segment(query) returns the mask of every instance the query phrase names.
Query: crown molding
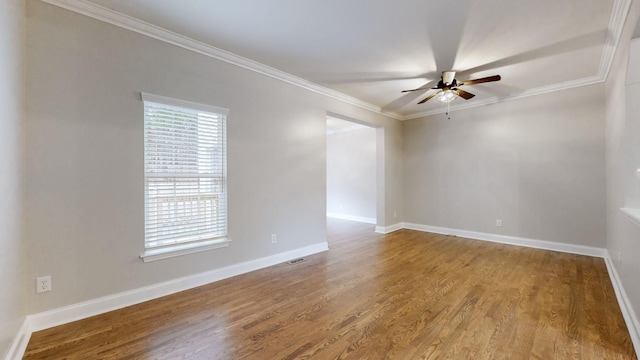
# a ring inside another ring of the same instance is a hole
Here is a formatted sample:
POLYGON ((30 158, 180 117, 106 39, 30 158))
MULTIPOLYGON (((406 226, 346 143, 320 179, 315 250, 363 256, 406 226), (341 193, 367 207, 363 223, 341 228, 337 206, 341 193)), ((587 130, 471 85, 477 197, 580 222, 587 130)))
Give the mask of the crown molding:
MULTIPOLYGON (((215 47, 132 17, 84 0, 40 0, 42 1, 125 29, 130 30, 185 49, 282 81, 373 112, 399 120, 409 120, 443 113, 445 109, 434 109, 422 112, 404 115, 388 111, 383 111, 381 107, 317 84, 252 60, 215 47)), ((596 75, 579 79, 527 90, 511 97, 493 97, 467 104, 463 104, 449 107, 451 111, 461 110, 543 94, 602 82, 606 80, 621 36, 623 27, 629 11, 631 0, 614 0, 610 21, 599 67, 596 75)))
POLYGON ((249 59, 215 47, 132 17, 101 6, 84 0, 40 0, 42 1, 88 17, 144 35, 224 62, 267 76, 280 80, 285 82, 373 112, 401 120, 402 116, 393 112, 383 112, 380 107, 350 96, 322 86, 301 78, 249 59))
POLYGON ((597 76, 605 81, 608 76, 610 69, 612 65, 617 47, 621 38, 623 28, 628 15, 631 3, 631 0, 615 0, 608 28, 607 38, 604 46, 600 65, 597 76))
MULTIPOLYGON (((550 85, 523 91, 515 95, 507 97, 492 97, 476 101, 472 103, 460 103, 460 105, 450 106, 450 112, 478 107, 527 97, 531 96, 544 94, 573 88, 590 85, 603 82, 605 80, 598 76, 592 76, 550 85)), ((445 112, 444 106, 442 108, 430 110, 405 116, 402 120, 409 120, 429 116, 441 114, 445 112)))
MULTIPOLYGON (((598 71, 596 75, 527 90, 513 96, 505 97, 493 97, 484 99, 479 101, 475 101, 471 104, 463 104, 455 106, 450 106, 450 111, 454 111, 466 109, 533 96, 599 83, 606 81, 621 37, 623 28, 630 8, 631 0, 614 0, 613 8, 608 27, 606 41, 604 45, 598 71)), ((444 108, 440 108, 412 114, 404 116, 401 120, 408 120, 445 113, 444 108)))

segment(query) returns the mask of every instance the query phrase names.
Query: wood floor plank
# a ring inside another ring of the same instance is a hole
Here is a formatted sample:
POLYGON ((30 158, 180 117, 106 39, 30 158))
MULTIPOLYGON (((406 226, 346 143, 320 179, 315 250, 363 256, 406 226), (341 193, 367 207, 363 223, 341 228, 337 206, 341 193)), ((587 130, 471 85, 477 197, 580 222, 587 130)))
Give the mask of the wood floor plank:
POLYGON ((492 243, 402 229, 387 235, 374 234, 372 225, 330 219, 327 230, 331 251, 308 257, 307 261, 294 265, 282 264, 83 320, 34 333, 25 354, 26 359, 403 359, 637 359, 602 259, 492 243))

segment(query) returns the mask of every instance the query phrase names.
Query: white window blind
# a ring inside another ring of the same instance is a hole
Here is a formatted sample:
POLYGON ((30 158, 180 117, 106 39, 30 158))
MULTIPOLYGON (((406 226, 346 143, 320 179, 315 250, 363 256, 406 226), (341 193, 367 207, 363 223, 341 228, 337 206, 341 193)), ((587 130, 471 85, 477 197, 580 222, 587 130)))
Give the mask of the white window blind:
POLYGON ((188 102, 146 94, 142 94, 144 105, 144 124, 145 214, 145 249, 153 249, 226 238, 227 234, 226 150, 226 110, 188 102))

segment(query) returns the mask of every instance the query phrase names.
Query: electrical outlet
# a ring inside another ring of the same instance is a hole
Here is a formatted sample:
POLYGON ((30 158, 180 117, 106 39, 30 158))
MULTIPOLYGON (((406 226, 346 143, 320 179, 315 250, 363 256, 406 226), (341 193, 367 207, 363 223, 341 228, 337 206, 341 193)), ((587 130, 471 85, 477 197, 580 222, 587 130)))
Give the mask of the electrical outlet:
POLYGON ((51 276, 49 275, 50 276, 38 277, 36 280, 36 292, 38 293, 47 292, 52 290, 51 280, 51 276))
POLYGON ((395 219, 396 217, 397 219, 397 212, 394 211, 393 215, 395 219))
POLYGON ((496 222, 496 227, 501 227, 503 226, 502 221, 501 219, 497 219, 496 222))
POLYGON ((276 234, 272 234, 271 237, 271 241, 272 243, 276 243, 277 241, 277 239, 276 234))

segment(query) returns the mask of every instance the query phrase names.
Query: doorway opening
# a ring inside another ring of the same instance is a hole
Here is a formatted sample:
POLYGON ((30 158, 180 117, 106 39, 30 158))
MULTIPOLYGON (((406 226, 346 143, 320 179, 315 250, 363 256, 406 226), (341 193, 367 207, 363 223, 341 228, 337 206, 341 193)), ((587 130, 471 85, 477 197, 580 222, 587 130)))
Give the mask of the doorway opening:
POLYGON ((327 178, 326 201, 326 207, 327 217, 354 221, 376 225, 378 223, 380 210, 384 208, 380 200, 383 189, 380 179, 382 172, 381 160, 383 156, 381 140, 384 128, 376 128, 366 123, 332 114, 327 116, 327 157, 326 174, 327 178))

